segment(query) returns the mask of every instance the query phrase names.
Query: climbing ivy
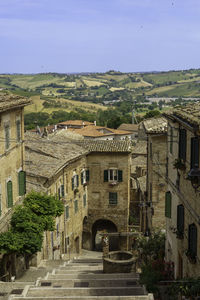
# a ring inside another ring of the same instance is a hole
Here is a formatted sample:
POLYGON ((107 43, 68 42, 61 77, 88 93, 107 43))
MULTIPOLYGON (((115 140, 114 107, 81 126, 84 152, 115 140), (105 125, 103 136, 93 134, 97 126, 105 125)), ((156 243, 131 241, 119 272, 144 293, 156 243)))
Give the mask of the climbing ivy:
POLYGON ((64 209, 63 203, 58 199, 52 195, 48 195, 36 192, 32 192, 26 196, 22 205, 18 205, 15 209, 11 218, 11 227, 8 232, 0 233, 0 253, 20 253, 33 254, 41 250, 43 239, 43 232, 48 230, 49 231, 55 230, 55 217, 59 216, 63 213, 64 209))

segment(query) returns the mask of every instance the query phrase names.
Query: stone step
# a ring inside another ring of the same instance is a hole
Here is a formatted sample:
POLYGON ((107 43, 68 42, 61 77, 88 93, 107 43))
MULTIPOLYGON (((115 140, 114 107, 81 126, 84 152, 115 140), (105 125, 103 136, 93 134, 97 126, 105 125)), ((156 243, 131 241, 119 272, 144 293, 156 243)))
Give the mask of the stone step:
POLYGON ((68 265, 58 267, 57 269, 62 270, 66 270, 70 269, 75 270, 80 270, 78 269, 82 270, 87 269, 85 270, 89 269, 94 270, 103 269, 103 265, 102 264, 96 265, 76 265, 66 264, 68 265))
POLYGON ((73 296, 58 297, 52 296, 44 297, 46 296, 38 297, 26 297, 16 296, 11 299, 16 300, 49 300, 47 299, 54 300, 94 300, 152 300, 154 299, 152 294, 147 294, 149 295, 131 296, 77 296, 71 297, 73 296))
POLYGON ((81 280, 79 279, 57 279, 45 280, 41 280, 38 285, 41 286, 49 286, 54 287, 58 286, 63 287, 76 287, 84 285, 90 287, 123 287, 138 286, 139 284, 138 280, 137 279, 127 278, 123 279, 119 278, 107 279, 92 279, 88 280, 85 278, 81 280))
POLYGON ((118 296, 139 295, 143 295, 147 294, 144 287, 140 286, 135 286, 133 287, 103 287, 89 288, 85 287, 79 288, 80 287, 74 288, 64 288, 58 287, 54 288, 44 287, 30 287, 27 294, 28 297, 54 296, 58 297, 58 296, 62 297, 69 296, 118 296))
POLYGON ((78 270, 74 269, 57 269, 55 270, 55 274, 98 274, 103 272, 103 268, 99 269, 91 269, 87 268, 87 269, 78 270))
POLYGON ((71 274, 54 274, 50 273, 47 275, 47 279, 49 280, 54 279, 85 279, 89 280, 93 279, 95 280, 102 279, 109 280, 111 277, 123 279, 130 279, 134 280, 139 278, 139 274, 135 273, 115 273, 113 277, 112 274, 106 274, 102 273, 98 274, 79 274, 75 273, 71 274))
POLYGON ((88 258, 84 259, 77 259, 79 258, 71 260, 72 263, 82 263, 86 264, 95 263, 101 263, 104 261, 101 259, 86 259, 88 258))

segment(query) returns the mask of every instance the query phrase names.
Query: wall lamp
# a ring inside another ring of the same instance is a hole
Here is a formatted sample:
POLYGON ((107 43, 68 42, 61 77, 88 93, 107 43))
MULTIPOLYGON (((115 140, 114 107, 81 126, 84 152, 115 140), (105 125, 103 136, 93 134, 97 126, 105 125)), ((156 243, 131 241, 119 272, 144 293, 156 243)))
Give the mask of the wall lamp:
POLYGON ((195 192, 198 192, 196 191, 200 192, 200 170, 197 164, 196 166, 195 164, 194 168, 192 168, 188 174, 188 180, 190 180, 193 188, 195 189, 195 192))

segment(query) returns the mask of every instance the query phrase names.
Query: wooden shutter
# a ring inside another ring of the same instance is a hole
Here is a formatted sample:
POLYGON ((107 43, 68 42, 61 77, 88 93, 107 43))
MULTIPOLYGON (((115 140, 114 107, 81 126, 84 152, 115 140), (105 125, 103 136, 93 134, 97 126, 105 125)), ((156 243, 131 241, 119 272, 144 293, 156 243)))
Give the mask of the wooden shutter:
POLYGON ((80 176, 76 175, 76 180, 77 188, 79 185, 79 177, 80 176))
POLYGON ((197 228, 195 224, 190 224, 188 228, 188 249, 190 253, 192 256, 196 256, 197 254, 197 228))
POLYGON ((171 193, 169 190, 167 193, 166 191, 165 198, 165 217, 170 218, 171 218, 171 193))
POLYGON ((7 204, 8 208, 12 207, 13 205, 13 194, 12 185, 12 181, 8 181, 7 184, 7 204))
POLYGON ((69 217, 69 206, 66 206, 65 209, 65 214, 67 220, 69 217))
POLYGON ((114 192, 109 192, 109 204, 114 205, 118 204, 117 203, 117 193, 116 192, 112 193, 114 192))
POLYGON ((26 192, 26 172, 22 171, 21 170, 18 174, 18 178, 19 192, 19 196, 21 196, 25 194, 26 192))
POLYGON ((72 190, 74 190, 74 178, 73 176, 71 180, 72 186, 72 190))
POLYGON ((64 184, 62 184, 60 188, 62 198, 63 196, 64 198, 64 184))
POLYGON ((86 170, 86 182, 89 182, 90 176, 89 170, 86 170))
POLYGON ((122 182, 123 180, 123 171, 122 170, 118 170, 118 182, 122 182))
POLYGON ((104 170, 104 182, 108 182, 108 170, 104 170))
POLYGON ((184 161, 186 161, 186 153, 187 141, 187 137, 186 130, 184 129, 180 129, 179 132, 179 158, 183 160, 184 161))
POLYGON ((192 138, 191 141, 191 169, 195 167, 195 166, 199 167, 199 142, 198 138, 192 138))
POLYGON ((81 172, 81 185, 83 185, 84 173, 84 172, 85 171, 81 172))
POLYGON ((178 205, 177 208, 177 231, 180 233, 184 233, 184 206, 182 205, 178 205))

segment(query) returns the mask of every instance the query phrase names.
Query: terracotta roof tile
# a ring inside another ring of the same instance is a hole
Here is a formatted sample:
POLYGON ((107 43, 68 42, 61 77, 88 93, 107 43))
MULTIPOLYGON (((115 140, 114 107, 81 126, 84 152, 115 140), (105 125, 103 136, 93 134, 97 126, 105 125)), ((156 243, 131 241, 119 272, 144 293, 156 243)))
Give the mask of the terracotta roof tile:
POLYGON ((138 124, 126 124, 125 123, 121 124, 118 128, 119 130, 123 130, 135 132, 138 131, 138 124))

